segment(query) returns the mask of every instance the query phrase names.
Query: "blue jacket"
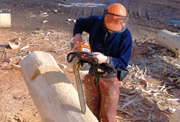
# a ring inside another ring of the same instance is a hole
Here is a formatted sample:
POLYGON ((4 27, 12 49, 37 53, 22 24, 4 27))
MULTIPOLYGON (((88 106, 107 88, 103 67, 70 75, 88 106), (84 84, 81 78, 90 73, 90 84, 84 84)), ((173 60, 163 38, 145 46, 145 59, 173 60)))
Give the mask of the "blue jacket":
POLYGON ((90 34, 89 38, 89 42, 91 47, 92 52, 100 52, 104 54, 105 55, 110 57, 110 63, 108 64, 101 64, 99 67, 104 70, 112 69, 116 69, 120 70, 126 68, 129 62, 132 48, 132 39, 130 31, 126 28, 124 32, 122 34, 119 44, 116 54, 113 54, 113 50, 115 39, 118 33, 114 32, 110 33, 107 33, 103 25, 104 24, 103 20, 100 16, 96 15, 97 16, 91 16, 87 18, 81 18, 77 19, 76 23, 74 26, 73 35, 80 34, 84 31, 90 34), (96 23, 98 22, 98 25, 96 23), (94 27, 97 26, 99 27, 94 27), (97 21, 101 21, 99 22, 97 21), (98 30, 95 30, 96 29, 98 30))

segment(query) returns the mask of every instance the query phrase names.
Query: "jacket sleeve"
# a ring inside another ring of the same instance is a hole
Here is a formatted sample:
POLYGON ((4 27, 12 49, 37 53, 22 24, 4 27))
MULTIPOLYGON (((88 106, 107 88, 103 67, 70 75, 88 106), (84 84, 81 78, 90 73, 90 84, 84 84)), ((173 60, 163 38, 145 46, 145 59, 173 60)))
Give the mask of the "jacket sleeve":
POLYGON ((128 65, 130 59, 132 48, 132 37, 130 31, 129 33, 129 29, 128 31, 127 29, 125 34, 123 34, 122 38, 121 42, 122 41, 119 46, 117 55, 113 57, 110 57, 110 62, 107 64, 106 65, 114 69, 116 69, 120 70, 125 69, 128 65))
POLYGON ((80 17, 80 18, 76 20, 76 24, 74 26, 73 32, 73 36, 79 33, 80 34, 84 33, 82 32, 84 31, 88 33, 89 33, 93 26, 92 26, 94 22, 95 24, 95 20, 96 16, 89 16, 91 17, 85 18, 80 17))

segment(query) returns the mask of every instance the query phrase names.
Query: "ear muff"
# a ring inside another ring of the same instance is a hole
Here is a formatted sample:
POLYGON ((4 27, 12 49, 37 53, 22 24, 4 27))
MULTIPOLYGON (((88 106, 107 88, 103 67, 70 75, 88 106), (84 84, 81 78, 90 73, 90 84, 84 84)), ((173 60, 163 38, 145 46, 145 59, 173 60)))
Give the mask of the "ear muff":
POLYGON ((107 8, 106 10, 105 8, 101 16, 102 18, 103 20, 107 12, 107 8))
POLYGON ((127 23, 129 20, 129 14, 127 12, 127 23))

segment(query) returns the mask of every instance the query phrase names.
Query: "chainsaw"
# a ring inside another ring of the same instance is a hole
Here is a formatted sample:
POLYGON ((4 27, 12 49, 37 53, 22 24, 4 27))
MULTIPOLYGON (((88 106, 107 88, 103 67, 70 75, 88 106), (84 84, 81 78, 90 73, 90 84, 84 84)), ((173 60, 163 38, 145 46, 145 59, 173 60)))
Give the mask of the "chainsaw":
POLYGON ((82 81, 80 75, 79 70, 83 68, 82 67, 86 65, 87 67, 87 64, 92 65, 96 64, 98 63, 98 59, 93 56, 95 55, 91 53, 91 51, 89 43, 83 42, 79 42, 80 48, 76 49, 72 48, 74 47, 74 43, 70 43, 70 48, 74 50, 74 52, 69 53, 67 56, 67 62, 71 63, 71 65, 72 65, 75 76, 77 89, 78 93, 79 99, 80 104, 82 113, 85 114, 86 110, 86 104, 85 102, 83 89, 82 85, 82 81))

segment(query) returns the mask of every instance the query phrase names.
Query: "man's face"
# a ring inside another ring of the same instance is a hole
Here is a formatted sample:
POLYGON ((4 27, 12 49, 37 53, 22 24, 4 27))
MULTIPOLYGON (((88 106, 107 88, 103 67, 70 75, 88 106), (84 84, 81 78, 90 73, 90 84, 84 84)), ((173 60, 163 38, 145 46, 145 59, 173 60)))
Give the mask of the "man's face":
POLYGON ((126 18, 120 16, 110 15, 112 14, 107 14, 105 17, 104 21, 106 25, 107 28, 113 31, 117 31, 118 32, 119 31, 125 26, 126 22, 126 18))

